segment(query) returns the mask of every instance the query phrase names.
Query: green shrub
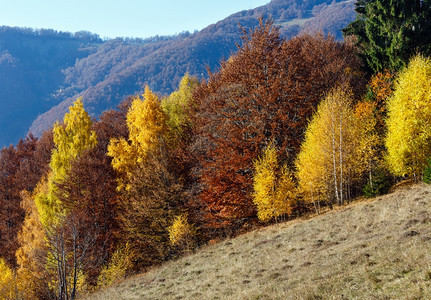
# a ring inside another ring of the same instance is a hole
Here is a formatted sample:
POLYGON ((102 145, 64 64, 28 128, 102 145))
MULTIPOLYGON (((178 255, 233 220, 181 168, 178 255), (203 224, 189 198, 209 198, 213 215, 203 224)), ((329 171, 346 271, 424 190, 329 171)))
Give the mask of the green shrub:
POLYGON ((426 167, 425 168, 423 174, 423 182, 430 184, 431 182, 431 158, 428 158, 426 167))

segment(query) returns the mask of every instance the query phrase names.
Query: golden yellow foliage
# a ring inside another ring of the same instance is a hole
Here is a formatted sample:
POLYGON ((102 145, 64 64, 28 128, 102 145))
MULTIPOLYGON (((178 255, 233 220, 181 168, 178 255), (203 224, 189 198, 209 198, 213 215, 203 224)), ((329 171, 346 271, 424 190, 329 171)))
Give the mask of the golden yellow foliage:
POLYGON ((22 205, 26 213, 26 216, 20 232, 19 231, 18 239, 21 246, 16 252, 17 262, 19 266, 17 270, 17 284, 19 293, 26 296, 29 299, 36 299, 42 297, 46 292, 45 288, 47 281, 45 269, 47 251, 46 246, 46 240, 45 231, 42 224, 39 219, 39 214, 34 199, 36 194, 44 194, 47 184, 47 179, 42 179, 32 194, 25 191, 22 194, 22 205))
POLYGON ((294 198, 295 187, 290 173, 285 165, 282 169, 279 176, 278 173, 279 165, 278 165, 276 148, 271 143, 264 151, 263 156, 255 161, 254 164, 255 172, 253 180, 253 186, 254 190, 253 197, 253 201, 257 208, 257 212, 258 218, 262 221, 267 221, 272 218, 276 218, 283 214, 289 214, 291 211, 291 202, 294 198))
POLYGON ((0 299, 16 299, 16 292, 15 275, 13 271, 6 263, 4 259, 0 258, 0 299))
POLYGON ((183 214, 176 217, 173 223, 169 228, 168 226, 169 238, 172 245, 179 245, 184 244, 188 248, 191 241, 195 233, 195 231, 192 225, 188 223, 188 221, 187 214, 183 214))
POLYGON ((161 105, 163 110, 169 118, 167 123, 171 131, 177 134, 180 134, 183 126, 187 125, 190 121, 186 111, 188 106, 192 99, 193 92, 199 83, 196 77, 191 77, 187 72, 181 80, 178 89, 162 100, 161 105))
POLYGON ((92 130, 92 122, 90 117, 84 108, 80 97, 73 103, 73 105, 69 107, 69 113, 66 113, 64 117, 63 124, 56 123, 53 128, 53 137, 55 145, 51 159, 50 166, 53 171, 53 176, 56 181, 61 181, 66 175, 70 168, 70 162, 84 151, 97 145, 97 139, 95 131, 92 130))
POLYGON ((413 58, 406 69, 401 72, 396 81, 394 94, 390 99, 388 103, 388 109, 386 146, 388 151, 387 160, 390 169, 393 174, 401 176, 404 175, 415 176, 417 180, 427 163, 427 160, 431 155, 431 59, 419 55, 413 58))
POLYGON ((90 116, 84 109, 81 97, 74 102, 73 106, 69 107, 69 113, 65 113, 63 124, 55 123, 53 130, 53 136, 55 147, 52 153, 50 164, 51 171, 46 188, 42 193, 36 196, 36 204, 38 208, 41 222, 45 226, 57 224, 64 214, 63 208, 57 196, 57 184, 62 182, 65 178, 70 169, 71 162, 86 149, 89 149, 97 145, 97 140, 96 133, 91 129, 92 123, 90 116))
POLYGON ((328 93, 325 98, 319 105, 317 111, 307 127, 306 134, 296 161, 297 175, 300 189, 305 195, 310 202, 317 203, 321 200, 328 200, 331 202, 335 199, 338 204, 343 204, 349 185, 357 178, 360 173, 357 155, 358 139, 356 135, 355 120, 353 116, 352 99, 352 95, 350 89, 338 87, 328 93))
POLYGON ((138 163, 144 157, 146 153, 157 147, 161 136, 167 131, 166 116, 162 109, 157 97, 147 86, 144 93, 144 100, 137 98, 133 102, 131 107, 127 116, 127 123, 129 131, 129 141, 136 146, 138 157, 138 163))
POLYGON ((148 86, 146 87, 143 100, 139 97, 135 97, 127 115, 127 124, 129 131, 129 138, 127 142, 125 139, 112 139, 108 147, 108 155, 113 157, 112 164, 113 168, 118 171, 121 175, 125 177, 120 183, 120 187, 128 187, 124 184, 124 180, 129 181, 135 167, 144 161, 147 153, 156 151, 159 146, 162 139, 168 130, 166 113, 163 111, 156 95, 152 93, 148 86))
POLYGON ((108 286, 120 280, 125 278, 127 272, 132 266, 132 257, 133 255, 129 243, 126 243, 124 247, 117 250, 112 256, 109 264, 104 267, 101 272, 98 278, 97 287, 100 288, 108 286))
POLYGON ((362 101, 356 104, 354 113, 356 130, 355 131, 355 135, 358 141, 356 150, 357 154, 356 156, 357 160, 357 172, 360 173, 368 172, 369 176, 371 177, 372 170, 378 167, 382 164, 381 159, 381 155, 380 153, 383 146, 383 137, 380 137, 376 129, 378 121, 375 115, 376 110, 376 106, 375 102, 362 101))

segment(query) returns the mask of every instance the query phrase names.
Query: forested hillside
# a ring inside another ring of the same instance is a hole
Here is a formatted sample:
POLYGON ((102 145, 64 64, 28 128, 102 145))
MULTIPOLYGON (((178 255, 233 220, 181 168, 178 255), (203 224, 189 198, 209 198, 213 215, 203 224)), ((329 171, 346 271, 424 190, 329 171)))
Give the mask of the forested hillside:
POLYGON ((60 120, 71 104, 77 97, 82 96, 86 109, 94 116, 98 116, 102 111, 114 107, 128 95, 142 92, 145 85, 149 85, 156 93, 168 94, 174 90, 181 78, 186 72, 201 79, 207 77, 207 66, 212 70, 217 69, 221 59, 228 58, 235 49, 235 44, 240 42, 241 31, 239 24, 245 28, 251 28, 257 24, 255 19, 262 14, 265 18, 272 17, 277 25, 281 26, 281 35, 287 38, 293 37, 303 29, 316 30, 334 34, 337 38, 341 38, 341 29, 354 19, 353 2, 320 0, 306 1, 288 0, 273 0, 267 5, 251 10, 239 12, 198 32, 192 33, 185 32, 171 37, 155 37, 143 40, 122 38, 104 41, 89 33, 60 33, 50 30, 35 32, 31 30, 3 27, 3 34, 0 38, 2 56, 1 67, 3 87, 0 96, 0 102, 9 108, 1 119, 1 127, 0 146, 18 142, 19 137, 24 136, 29 128, 36 136, 40 136, 43 130, 49 128, 56 120, 60 120))
MULTIPOLYGON (((387 259, 381 253, 399 253, 397 241, 428 233, 429 216, 420 209, 430 189, 424 185, 431 183, 431 41, 422 37, 430 34, 431 2, 419 1, 365 0, 356 2, 355 9, 359 17, 344 28, 345 40, 313 32, 286 39, 274 20, 258 17, 251 29, 244 28, 237 48, 204 80, 186 73, 172 92, 163 96, 146 84, 142 94, 130 94, 115 108, 104 111, 98 119, 91 117, 81 97, 73 101, 62 118, 38 138, 30 134, 17 144, 0 151, 0 299, 71 299, 100 290, 131 275, 147 271, 205 245, 267 225, 345 207, 360 198, 383 195, 402 182, 425 183, 405 210, 417 209, 417 218, 409 214, 403 219, 397 203, 383 201, 376 217, 383 214, 381 224, 364 219, 372 214, 359 213, 357 225, 349 226, 356 214, 319 226, 311 226, 318 247, 326 245, 317 230, 330 237, 339 234, 333 228, 342 226, 344 231, 333 248, 335 259, 353 247, 343 243, 362 233, 371 238, 385 232, 373 245, 366 244, 365 262, 350 255, 347 263, 360 266, 346 291, 355 297, 356 285, 363 284, 367 292, 388 288, 381 294, 394 299, 404 291, 395 285, 402 279, 406 287, 429 281, 429 273, 393 261, 395 268, 387 271, 387 259), (369 280, 363 276, 363 267, 382 266, 369 280), (389 241, 391 249, 386 249, 382 240, 389 241), (394 234, 403 227, 403 237, 394 234)), ((99 82, 99 76, 74 76, 72 71, 66 75, 84 87, 99 82)), ((328 290, 313 286, 307 289, 326 298, 340 286, 338 281, 328 290)), ((291 278, 288 268, 276 272, 274 280, 291 278)), ((409 251, 420 262, 429 260, 413 247, 409 251)), ((317 261, 302 261, 302 272, 315 272, 309 266, 317 261)), ((95 55, 102 46, 116 52, 116 47, 105 42, 88 56, 95 55)), ((300 231, 291 239, 301 244, 304 231, 300 231)), ((180 43, 193 36, 184 35, 170 38, 180 43)), ((238 263, 241 253, 234 253, 228 257, 238 263)), ((412 291, 425 299, 429 291, 412 291)), ((323 257, 322 265, 331 264, 332 257, 323 257)), ((137 41, 121 40, 132 47, 137 41)), ((303 278, 313 278, 313 273, 303 274, 303 278)), ((347 270, 343 262, 338 271, 347 270)), ((261 297, 254 289, 251 296, 261 297)), ((118 54, 108 59, 117 61, 118 54)), ((292 256, 304 260, 304 255, 292 256)), ((267 289, 262 296, 270 295, 267 289)))

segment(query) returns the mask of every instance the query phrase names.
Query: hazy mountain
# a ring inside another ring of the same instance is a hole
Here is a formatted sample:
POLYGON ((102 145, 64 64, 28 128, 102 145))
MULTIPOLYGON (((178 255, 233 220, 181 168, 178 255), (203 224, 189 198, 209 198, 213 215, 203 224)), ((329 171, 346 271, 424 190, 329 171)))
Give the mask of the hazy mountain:
POLYGON ((36 31, 31 29, 0 27, 0 103, 2 108, 0 112, 0 146, 6 145, 17 142, 20 137, 24 137, 33 120, 39 115, 64 99, 56 99, 51 96, 64 81, 65 76, 62 70, 75 64, 76 60, 86 57, 100 46, 103 42, 95 35, 83 32, 73 35, 69 33, 56 32, 52 30, 42 30, 36 31))
POLYGON ((247 29, 257 25, 257 18, 261 15, 265 18, 272 17, 275 23, 280 26, 281 33, 287 38, 293 37, 302 31, 322 31, 341 38, 341 29, 354 19, 354 1, 296 0, 274 0, 266 5, 250 10, 245 10, 234 14, 193 34, 185 32, 175 36, 158 36, 146 39, 127 39, 121 38, 103 41, 97 35, 84 32, 74 34, 58 32, 51 30, 33 31, 35 30, 4 27, 0 27, 0 102, 4 108, 0 114, 0 146, 14 143, 30 129, 34 134, 39 135, 57 120, 61 119, 71 103, 78 97, 82 97, 87 110, 95 116, 105 110, 116 106, 125 96, 141 92, 146 84, 159 94, 168 94, 176 87, 181 77, 187 72, 200 78, 206 77, 206 68, 216 69, 221 59, 226 58, 236 49, 236 43, 240 43, 241 26, 247 29))

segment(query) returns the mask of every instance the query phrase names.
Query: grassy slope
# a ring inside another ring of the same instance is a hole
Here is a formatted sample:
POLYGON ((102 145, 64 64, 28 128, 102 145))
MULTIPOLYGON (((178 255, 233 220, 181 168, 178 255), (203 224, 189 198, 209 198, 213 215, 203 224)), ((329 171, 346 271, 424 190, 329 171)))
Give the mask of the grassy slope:
POLYGON ((368 201, 359 201, 349 206, 332 211, 308 220, 297 220, 264 228, 218 244, 205 247, 196 253, 164 265, 149 272, 127 280, 96 295, 92 299, 419 299, 431 299, 431 186, 419 185, 399 188, 394 193, 368 201))

